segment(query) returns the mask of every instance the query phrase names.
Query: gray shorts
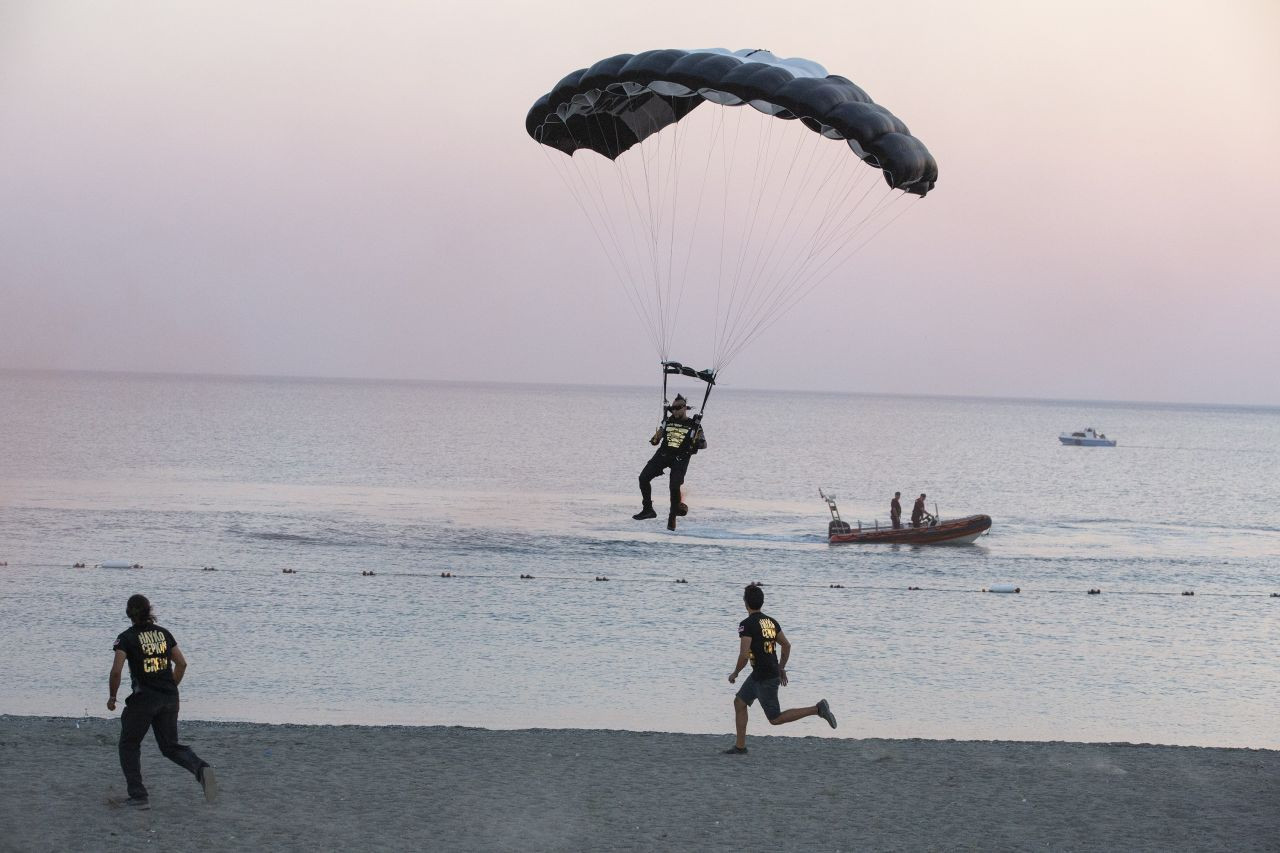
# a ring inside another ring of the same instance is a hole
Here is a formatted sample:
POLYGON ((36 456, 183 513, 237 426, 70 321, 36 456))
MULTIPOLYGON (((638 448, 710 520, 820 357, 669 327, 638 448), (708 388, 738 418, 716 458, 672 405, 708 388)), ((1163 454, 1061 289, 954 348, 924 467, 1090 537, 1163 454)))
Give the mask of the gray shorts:
POLYGON ((749 707, 758 698, 767 719, 771 720, 777 717, 781 712, 778 695, 781 679, 777 677, 761 681, 757 680, 749 675, 743 682, 736 695, 740 699, 749 707))

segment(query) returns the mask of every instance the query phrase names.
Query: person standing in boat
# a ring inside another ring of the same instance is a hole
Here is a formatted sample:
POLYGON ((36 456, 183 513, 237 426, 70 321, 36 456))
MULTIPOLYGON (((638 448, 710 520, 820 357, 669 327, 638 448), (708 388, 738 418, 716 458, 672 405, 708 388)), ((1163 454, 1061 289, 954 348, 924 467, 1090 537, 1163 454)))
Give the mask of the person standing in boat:
POLYGON ((922 521, 927 514, 925 507, 926 493, 921 493, 914 503, 911 518, 911 523, 913 528, 917 528, 921 526, 922 521))
POLYGON ((691 456, 708 446, 698 418, 688 417, 687 401, 682 395, 677 395, 668 409, 668 414, 650 439, 650 443, 659 447, 639 475, 639 484, 643 503, 641 511, 632 516, 637 520, 656 518, 652 500, 651 481, 669 468, 670 509, 667 524, 669 530, 676 530, 676 518, 687 514, 688 508, 681 500, 681 489, 691 456))
POLYGON ((901 515, 900 492, 895 492, 894 496, 891 501, 890 512, 890 517, 893 529, 901 529, 901 515))

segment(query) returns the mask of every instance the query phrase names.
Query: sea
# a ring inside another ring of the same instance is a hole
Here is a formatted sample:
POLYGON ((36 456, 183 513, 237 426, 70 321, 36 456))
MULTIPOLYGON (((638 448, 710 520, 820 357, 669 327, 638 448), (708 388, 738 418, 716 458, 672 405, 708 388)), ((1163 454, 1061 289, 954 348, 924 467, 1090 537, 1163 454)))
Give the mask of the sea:
POLYGON ((282 723, 433 725, 730 733, 743 586, 757 581, 793 647, 783 708, 829 700, 840 724, 834 732, 815 718, 772 729, 754 709, 749 732, 800 736, 1118 742, 1280 749, 1280 408, 807 393, 717 387, 703 414, 709 447, 691 461, 685 492, 690 511, 673 533, 665 529, 666 480, 655 481, 660 518, 639 522, 637 481, 662 409, 659 387, 562 386, 0 371, 0 713, 106 717, 107 676, 129 594, 145 593, 191 663, 182 690, 185 718, 282 723), (945 519, 985 512, 994 520, 989 533, 968 546, 828 545, 822 488, 851 524, 884 525, 895 490, 945 519), (1115 448, 1062 447, 1057 435, 1090 425, 1119 441, 1115 448), (983 592, 1010 583, 1019 593, 983 592))

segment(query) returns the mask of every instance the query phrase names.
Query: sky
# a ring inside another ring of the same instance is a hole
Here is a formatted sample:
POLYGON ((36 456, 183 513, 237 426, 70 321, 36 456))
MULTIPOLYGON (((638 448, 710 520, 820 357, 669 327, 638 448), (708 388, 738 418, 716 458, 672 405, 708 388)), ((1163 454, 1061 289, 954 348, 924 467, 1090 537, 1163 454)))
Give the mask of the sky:
MULTIPOLYGON (((0 0, 0 368, 618 384, 658 382, 657 356, 586 219, 523 123, 530 105, 567 73, 610 55, 663 47, 766 48, 781 56, 806 56, 851 79, 906 122, 939 161, 938 187, 743 351, 721 378, 725 387, 1280 405, 1280 5, 1272 0, 903 0, 897 3, 767 2, 528 3, 139 0, 124 3, 0 0)), ((702 351, 707 324, 682 314, 672 357, 702 351)))

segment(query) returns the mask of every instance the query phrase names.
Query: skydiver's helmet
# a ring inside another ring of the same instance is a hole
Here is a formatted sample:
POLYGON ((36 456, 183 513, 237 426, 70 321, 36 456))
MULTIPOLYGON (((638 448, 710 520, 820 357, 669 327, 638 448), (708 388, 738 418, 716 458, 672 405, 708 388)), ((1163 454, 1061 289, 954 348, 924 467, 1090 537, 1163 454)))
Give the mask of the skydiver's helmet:
POLYGON ((667 408, 670 413, 678 417, 684 417, 688 412, 688 404, 686 399, 683 395, 678 394, 667 408))

